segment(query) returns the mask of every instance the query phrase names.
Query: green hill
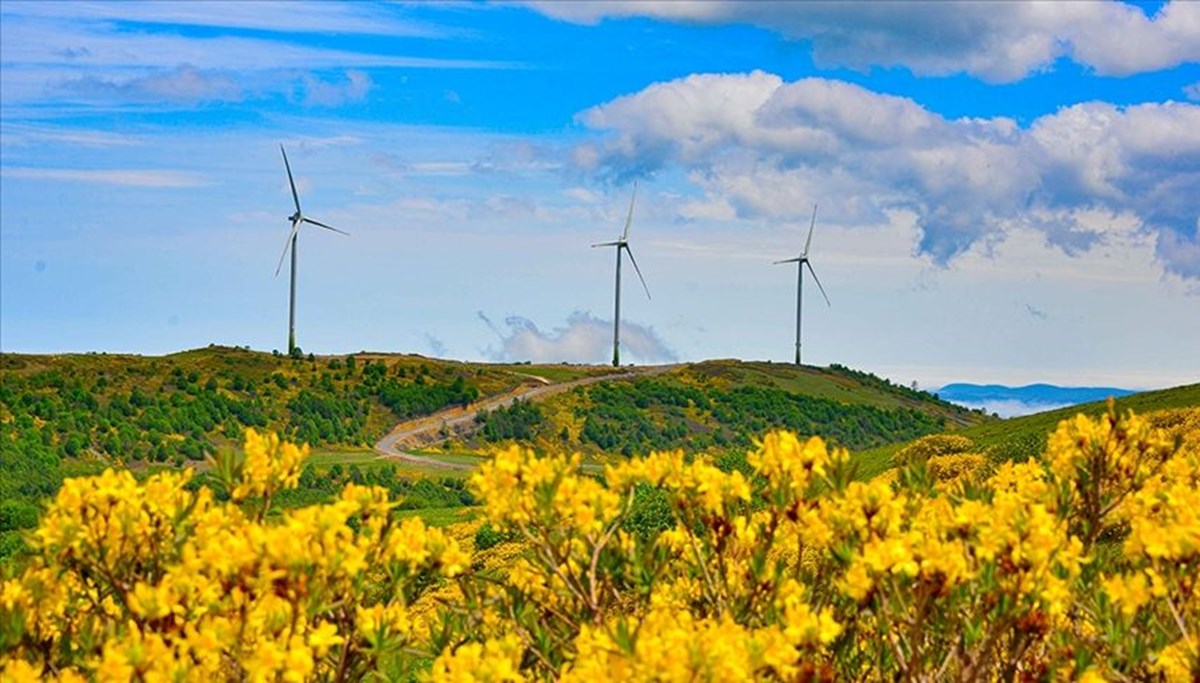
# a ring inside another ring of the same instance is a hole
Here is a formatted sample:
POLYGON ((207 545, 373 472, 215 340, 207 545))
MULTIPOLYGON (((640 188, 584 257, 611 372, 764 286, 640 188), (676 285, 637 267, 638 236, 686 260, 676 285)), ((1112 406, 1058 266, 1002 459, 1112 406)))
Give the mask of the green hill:
POLYGON ((895 385, 873 375, 838 366, 827 368, 720 360, 682 366, 665 373, 580 387, 537 404, 519 404, 480 416, 481 429, 476 440, 464 445, 478 448, 482 442, 523 441, 550 448, 628 455, 659 449, 683 448, 689 452, 743 449, 768 430, 778 427, 821 436, 853 449, 863 449, 989 421, 988 416, 943 402, 930 394, 895 385))
POLYGON ((504 368, 440 361, 414 356, 373 354, 297 359, 235 348, 211 347, 159 357, 102 354, 42 355, 0 354, 0 500, 12 498, 35 500, 53 492, 66 472, 97 468, 116 458, 128 463, 174 463, 201 459, 221 446, 239 442, 245 427, 267 428, 315 446, 367 446, 402 418, 429 414, 447 406, 469 403, 479 396, 504 392, 531 380, 504 368))
MULTIPOLYGON (((983 423, 954 432, 972 440, 979 450, 985 452, 992 461, 1023 460, 1039 455, 1044 449, 1049 435, 1061 421, 1082 413, 1095 417, 1107 410, 1107 400, 997 421, 983 423)), ((1200 406, 1200 383, 1167 389, 1137 393, 1115 399, 1116 408, 1121 412, 1132 410, 1140 414, 1159 410, 1195 407, 1200 406)), ((899 443, 868 450, 858 454, 865 475, 877 474, 891 467, 891 456, 908 443, 899 443)))
MULTIPOLYGON (((365 460, 366 448, 397 422, 514 390, 523 385, 541 385, 625 371, 606 367, 469 364, 404 355, 361 353, 348 356, 294 358, 236 348, 212 347, 157 357, 111 354, 25 355, 0 353, 0 559, 17 548, 17 532, 35 522, 41 500, 53 494, 67 475, 92 473, 117 462, 138 470, 185 465, 239 441, 247 426, 276 431, 290 440, 312 444, 325 459, 307 470, 293 502, 309 502, 330 494, 342 480, 375 483, 397 489, 411 506, 463 505, 462 481, 398 477, 394 466, 365 460)), ((986 422, 989 418, 866 374, 837 366, 825 369, 727 360, 667 368, 649 368, 645 376, 579 386, 536 404, 523 403, 482 416, 475 446, 516 439, 547 447, 579 449, 594 455, 643 453, 656 449, 743 453, 752 440, 772 428, 788 428, 861 449, 986 422)))

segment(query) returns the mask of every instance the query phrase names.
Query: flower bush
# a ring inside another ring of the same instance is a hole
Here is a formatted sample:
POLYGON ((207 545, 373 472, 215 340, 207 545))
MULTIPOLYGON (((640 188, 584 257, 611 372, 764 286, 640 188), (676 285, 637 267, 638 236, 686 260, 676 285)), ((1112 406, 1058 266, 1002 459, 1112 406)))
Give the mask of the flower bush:
POLYGON ((32 537, 37 556, 20 576, 0 584, 0 679, 287 679, 426 678, 433 681, 606 680, 1196 680, 1200 671, 1200 409, 1123 417, 1111 409, 1098 419, 1079 417, 1059 425, 1042 458, 992 467, 982 454, 931 449, 889 477, 860 482, 847 452, 784 432, 767 433, 738 469, 679 452, 655 453, 589 473, 578 458, 508 448, 480 467, 469 482, 495 542, 468 555, 473 530, 452 534, 395 516, 385 490, 351 485, 333 503, 271 515, 271 496, 294 483, 304 451, 250 431, 242 458, 227 455, 217 465, 221 490, 190 486, 187 472, 155 474, 139 484, 128 472, 67 481, 32 537), (651 533, 633 523, 651 498, 664 522, 651 533))

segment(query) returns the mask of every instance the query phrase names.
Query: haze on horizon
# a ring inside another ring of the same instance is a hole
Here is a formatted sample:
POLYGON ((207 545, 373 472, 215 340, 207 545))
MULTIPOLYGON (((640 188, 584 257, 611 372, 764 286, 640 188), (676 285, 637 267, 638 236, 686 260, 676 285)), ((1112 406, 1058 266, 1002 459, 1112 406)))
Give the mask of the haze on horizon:
POLYGON ((1200 381, 1200 3, 1072 2, 1059 4, 618 2, 494 4, 288 3, 74 3, 5 1, 0 8, 0 345, 5 352, 107 351, 158 354, 215 344, 286 349, 287 278, 273 276, 293 208, 277 145, 286 144, 305 210, 353 235, 300 234, 297 337, 305 352, 396 351, 472 360, 606 362, 611 354, 612 254, 587 245, 618 237, 634 179, 641 186, 632 239, 654 300, 639 299, 635 280, 624 279, 622 358, 639 364, 727 357, 789 361, 792 355, 795 271, 770 264, 800 251, 813 202, 821 204, 811 255, 833 307, 806 286, 803 358, 815 366, 838 363, 927 388, 953 382, 1161 387, 1200 381))

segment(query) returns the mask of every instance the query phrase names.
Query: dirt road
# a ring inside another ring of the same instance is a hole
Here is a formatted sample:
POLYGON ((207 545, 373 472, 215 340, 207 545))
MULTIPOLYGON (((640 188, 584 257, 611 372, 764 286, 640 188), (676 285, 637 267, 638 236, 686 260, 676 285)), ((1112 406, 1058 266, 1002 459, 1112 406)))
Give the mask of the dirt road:
POLYGON ((553 384, 544 378, 523 373, 513 373, 542 383, 535 385, 524 385, 504 394, 486 398, 465 408, 459 407, 448 408, 428 416, 400 422, 373 447, 382 457, 449 469, 471 469, 471 465, 440 460, 411 453, 406 449, 426 448, 453 437, 469 436, 479 428, 475 420, 478 413, 512 405, 516 400, 537 401, 579 387, 601 382, 662 374, 680 366, 676 364, 633 368, 623 372, 582 378, 553 384))

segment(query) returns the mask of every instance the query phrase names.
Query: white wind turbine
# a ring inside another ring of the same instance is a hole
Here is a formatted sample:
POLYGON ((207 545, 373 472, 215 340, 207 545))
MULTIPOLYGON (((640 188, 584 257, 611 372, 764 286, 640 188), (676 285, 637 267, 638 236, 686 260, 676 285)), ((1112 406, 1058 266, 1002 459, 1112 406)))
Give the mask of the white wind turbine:
POLYGON ((627 252, 649 299, 650 293, 630 248, 628 242, 630 227, 636 198, 637 186, 635 182, 627 219, 622 236, 616 241, 590 245, 594 248, 612 246, 616 248, 615 308, 614 321, 613 354, 613 367, 619 366, 619 337, 620 315, 621 275, 622 250, 627 252))
POLYGON ((295 206, 295 213, 288 217, 292 227, 276 271, 277 278, 289 249, 291 253, 288 348, 289 356, 293 353, 296 347, 295 337, 296 272, 297 268, 297 241, 299 229, 302 223, 307 223, 344 235, 349 235, 349 233, 320 222, 306 216, 302 213, 296 188, 286 153, 281 143, 280 148, 282 153, 295 206))
POLYGON ((812 267, 808 254, 815 225, 815 219, 818 205, 814 204, 810 230, 803 250, 798 257, 774 262, 775 264, 798 263, 796 317, 795 364, 801 365, 801 336, 802 288, 804 267, 807 266, 822 295, 829 306, 832 306, 812 267))

